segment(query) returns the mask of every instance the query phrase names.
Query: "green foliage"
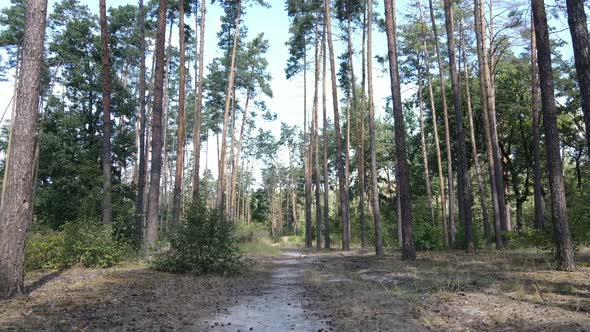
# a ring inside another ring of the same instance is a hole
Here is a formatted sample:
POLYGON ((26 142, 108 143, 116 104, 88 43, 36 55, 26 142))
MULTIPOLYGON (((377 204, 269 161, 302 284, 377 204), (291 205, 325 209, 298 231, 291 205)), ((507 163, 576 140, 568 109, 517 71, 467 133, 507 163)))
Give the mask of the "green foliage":
POLYGON ((552 227, 550 225, 542 230, 538 230, 531 228, 525 228, 518 232, 502 232, 502 239, 505 246, 511 249, 524 248, 537 248, 545 250, 553 249, 555 245, 554 244, 552 227))
POLYGON ((417 250, 439 250, 443 248, 442 234, 440 228, 435 224, 428 222, 418 222, 414 224, 414 240, 415 246, 417 250))
POLYGON ((186 221, 180 224, 171 242, 171 250, 157 254, 151 262, 152 267, 157 270, 179 273, 188 272, 199 274, 213 273, 220 274, 236 274, 244 268, 244 260, 236 244, 233 224, 225 218, 223 213, 218 210, 199 207, 191 211, 186 221))
POLYGON ((68 223, 61 227, 61 231, 51 231, 33 232, 28 237, 26 245, 26 254, 25 265, 28 270, 41 269, 56 269, 68 267, 79 263, 85 267, 107 268, 112 266, 121 260, 127 248, 123 243, 113 239, 111 226, 101 224, 94 221, 82 221, 68 223))
POLYGON ((260 223, 253 223, 247 224, 244 222, 240 222, 236 224, 235 233, 235 238, 236 242, 240 243, 257 242, 262 242, 265 240, 269 239, 270 234, 268 228, 264 224, 260 223))

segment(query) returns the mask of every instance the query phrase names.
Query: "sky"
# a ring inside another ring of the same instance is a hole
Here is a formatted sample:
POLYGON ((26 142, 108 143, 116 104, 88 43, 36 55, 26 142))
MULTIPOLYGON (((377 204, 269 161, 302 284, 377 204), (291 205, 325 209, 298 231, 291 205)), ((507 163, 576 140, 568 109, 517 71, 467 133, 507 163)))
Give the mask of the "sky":
MULTIPOLYGON (((301 128, 303 124, 303 112, 304 102, 303 79, 302 75, 286 80, 284 69, 289 55, 285 43, 289 38, 289 19, 284 8, 284 0, 269 0, 270 8, 255 6, 247 9, 243 24, 248 27, 248 41, 261 32, 269 42, 269 49, 267 55, 269 65, 268 70, 272 77, 273 98, 267 98, 266 102, 269 109, 277 114, 277 122, 269 123, 261 120, 257 121, 257 126, 266 130, 271 130, 278 137, 281 121, 291 125, 297 124, 301 128)), ((220 7, 208 3, 206 26, 205 63, 209 63, 215 57, 223 55, 217 46, 217 39, 216 35, 220 27, 220 18, 223 13, 220 7)), ((385 68, 374 60, 373 67, 375 104, 377 117, 384 116, 385 99, 391 95, 389 78, 385 68)), ((0 113, 6 109, 12 96, 13 88, 13 79, 6 82, 0 82, 0 113)), ((373 51, 374 55, 386 56, 386 49, 387 45, 384 33, 380 32, 375 28, 373 35, 373 51)), ((397 1, 398 17, 411 10, 415 10, 408 0, 397 1)), ((313 70, 309 70, 308 75, 308 110, 311 111, 313 92, 312 88, 313 70)), ((107 7, 129 4, 137 4, 137 0, 107 0, 107 7)), ((98 14, 98 0, 81 0, 81 4, 87 4, 91 12, 98 14)), ((402 99, 409 98, 415 91, 415 85, 402 86, 402 99)), ((336 55, 341 54, 344 44, 335 36, 334 40, 336 55)), ((382 15, 383 11, 383 1, 378 1, 373 11, 382 15)), ((209 160, 215 160, 216 154, 214 145, 209 148, 209 160)), ((356 76, 360 78, 360 58, 357 57, 355 64, 356 76)), ((331 91, 328 91, 328 114, 332 114, 331 101, 331 91)), ((50 13, 57 0, 49 0, 49 9, 50 13)), ((194 17, 186 18, 187 23, 194 27, 194 17)), ((177 32, 173 31, 173 44, 177 45, 177 32)), ((0 8, 9 2, 6 0, 1 0, 0 8)), ((8 111, 4 121, 10 117, 10 111, 8 111)), ((333 32, 337 34, 337 29, 333 27, 333 32)), ((570 36, 565 32, 565 39, 570 36)), ((340 90, 339 98, 343 97, 340 90)), ((212 173, 217 174, 215 168, 212 173)), ((332 26, 336 25, 333 19, 332 26)), ((340 67, 337 60, 336 66, 340 67)), ((355 41, 357 45, 361 42, 355 41)))

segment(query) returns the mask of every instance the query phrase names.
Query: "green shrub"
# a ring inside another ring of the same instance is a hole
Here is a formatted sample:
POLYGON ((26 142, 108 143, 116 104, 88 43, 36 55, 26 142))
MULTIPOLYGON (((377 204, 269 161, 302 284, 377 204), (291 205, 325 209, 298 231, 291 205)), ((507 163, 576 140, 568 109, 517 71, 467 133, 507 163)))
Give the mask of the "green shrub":
POLYGON ((264 241, 270 239, 270 233, 268 229, 265 225, 256 222, 248 224, 244 222, 237 222, 235 229, 235 238, 236 242, 240 243, 257 242, 264 241))
POLYGON ((68 223, 62 226, 59 232, 49 231, 33 232, 27 237, 25 265, 28 270, 39 269, 56 269, 68 267, 79 263, 85 267, 92 267, 107 268, 120 261, 126 251, 126 246, 119 242, 114 240, 112 236, 112 228, 107 225, 103 225, 97 222, 84 221, 68 223))
POLYGON ((423 221, 414 225, 414 242, 417 250, 439 250, 443 248, 442 234, 440 229, 437 225, 430 222, 423 221))
POLYGON ((95 222, 84 221, 82 222, 76 222, 65 224, 62 228, 65 235, 65 250, 74 256, 76 262, 81 264, 85 267, 94 267, 105 268, 110 267, 121 260, 125 251, 125 246, 121 243, 113 239, 111 226, 102 224, 95 222))
POLYGON ((65 250, 65 238, 63 232, 48 231, 44 232, 40 232, 30 233, 26 240, 25 261, 25 267, 27 270, 46 269, 59 269, 71 265, 69 257, 65 250))
POLYGON ((222 212, 201 207, 192 210, 185 222, 180 224, 171 240, 171 250, 156 254, 150 263, 154 269, 169 272, 189 272, 199 274, 213 273, 224 274, 235 274, 241 271, 244 265, 244 260, 236 244, 233 224, 227 220, 222 212))

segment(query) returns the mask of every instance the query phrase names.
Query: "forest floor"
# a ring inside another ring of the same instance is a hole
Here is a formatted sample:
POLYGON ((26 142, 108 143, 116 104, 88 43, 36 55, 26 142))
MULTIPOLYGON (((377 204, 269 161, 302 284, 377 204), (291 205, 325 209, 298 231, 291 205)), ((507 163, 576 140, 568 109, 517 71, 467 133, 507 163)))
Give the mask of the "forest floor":
POLYGON ((106 270, 74 268, 62 271, 38 271, 27 274, 28 296, 0 302, 0 330, 31 331, 93 331, 97 330, 134 331, 291 331, 412 331, 435 330, 468 331, 492 330, 567 331, 590 331, 590 251, 582 250, 578 257, 579 271, 574 273, 555 272, 550 254, 533 251, 480 251, 475 257, 456 251, 419 253, 415 262, 402 262, 398 253, 377 259, 371 252, 309 252, 288 250, 273 256, 255 256, 251 266, 243 275, 232 277, 180 275, 154 271, 139 262, 129 262, 106 270))

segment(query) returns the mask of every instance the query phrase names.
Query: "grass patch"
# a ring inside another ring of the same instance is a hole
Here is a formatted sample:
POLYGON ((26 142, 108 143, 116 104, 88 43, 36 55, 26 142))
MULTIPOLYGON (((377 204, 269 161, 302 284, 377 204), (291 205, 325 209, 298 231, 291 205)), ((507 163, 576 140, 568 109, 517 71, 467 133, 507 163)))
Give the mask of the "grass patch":
POLYGON ((280 254, 280 250, 278 247, 266 242, 260 241, 255 242, 250 242, 242 243, 238 244, 238 249, 239 247, 240 252, 247 254, 259 256, 274 256, 280 254))

